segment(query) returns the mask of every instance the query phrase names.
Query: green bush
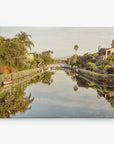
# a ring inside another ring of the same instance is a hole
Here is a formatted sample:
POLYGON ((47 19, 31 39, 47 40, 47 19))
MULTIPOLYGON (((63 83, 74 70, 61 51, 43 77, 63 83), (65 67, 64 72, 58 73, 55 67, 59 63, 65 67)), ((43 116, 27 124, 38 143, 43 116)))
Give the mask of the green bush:
POLYGON ((92 62, 88 62, 87 65, 88 67, 92 69, 95 65, 96 64, 92 62))
POLYGON ((5 65, 4 61, 1 59, 0 60, 0 65, 5 65))
POLYGON ((111 67, 110 65, 106 65, 104 68, 106 72, 107 70, 107 69, 111 67))
POLYGON ((114 53, 113 51, 112 55, 107 58, 107 60, 114 62, 114 53))
POLYGON ((43 54, 42 58, 44 62, 44 64, 46 64, 47 65, 52 63, 52 58, 50 56, 44 55, 43 54))
POLYGON ((106 70, 108 74, 114 74, 114 67, 108 67, 106 70))

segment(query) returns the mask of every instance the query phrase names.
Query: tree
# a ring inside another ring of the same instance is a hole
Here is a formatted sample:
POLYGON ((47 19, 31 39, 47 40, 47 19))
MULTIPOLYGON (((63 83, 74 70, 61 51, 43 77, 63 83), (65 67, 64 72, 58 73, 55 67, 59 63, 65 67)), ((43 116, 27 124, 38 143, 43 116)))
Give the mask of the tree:
POLYGON ((74 45, 74 50, 77 51, 79 47, 78 45, 74 45))
POLYGON ((93 55, 87 53, 82 56, 78 56, 76 63, 77 66, 81 68, 86 68, 87 66, 87 62, 93 61, 92 56, 93 55))
POLYGON ((72 66, 76 64, 77 56, 78 55, 74 55, 69 58, 67 58, 67 64, 72 65, 72 66))
POLYGON ((27 34, 24 32, 20 32, 20 33, 16 35, 16 39, 17 37, 20 41, 22 43, 26 46, 25 47, 29 48, 31 51, 31 46, 33 46, 34 48, 34 46, 33 42, 29 39, 29 37, 32 38, 32 36, 28 34, 27 34))
POLYGON ((42 58, 44 62, 44 64, 46 64, 47 65, 52 63, 52 58, 50 56, 44 55, 43 54, 42 58))
POLYGON ((44 51, 43 50, 42 55, 52 56, 50 55, 53 54, 53 51, 49 50, 48 51, 44 51))
POLYGON ((32 36, 25 33, 26 32, 22 32, 18 34, 13 38, 9 39, 10 38, 5 38, 0 36, 0 64, 3 65, 11 66, 16 67, 20 70, 25 69, 23 68, 27 65, 24 62, 26 61, 23 61, 25 57, 25 55, 27 52, 27 48, 31 49, 31 46, 34 46, 33 42, 28 38, 32 36))

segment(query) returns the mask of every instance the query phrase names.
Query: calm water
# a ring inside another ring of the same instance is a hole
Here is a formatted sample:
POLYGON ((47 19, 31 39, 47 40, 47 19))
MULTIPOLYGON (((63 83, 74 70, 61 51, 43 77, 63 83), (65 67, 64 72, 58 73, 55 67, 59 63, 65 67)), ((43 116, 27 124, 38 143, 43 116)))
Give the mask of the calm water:
POLYGON ((107 90, 107 87, 97 86, 93 83, 88 82, 81 78, 77 77, 71 73, 67 73, 62 70, 58 70, 60 71, 57 71, 53 74, 44 75, 43 77, 38 77, 38 76, 22 84, 18 85, 15 87, 11 87, 10 90, 4 92, 4 97, 2 92, 0 102, 1 103, 0 108, 0 117, 25 118, 103 118, 114 117, 113 98, 113 88, 108 88, 107 90), (106 95, 107 94, 111 95, 111 99, 106 95))

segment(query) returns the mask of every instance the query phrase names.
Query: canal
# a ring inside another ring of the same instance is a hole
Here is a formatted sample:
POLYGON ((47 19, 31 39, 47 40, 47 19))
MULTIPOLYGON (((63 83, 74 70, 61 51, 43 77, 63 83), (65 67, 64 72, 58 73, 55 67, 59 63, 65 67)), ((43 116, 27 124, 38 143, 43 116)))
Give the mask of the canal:
POLYGON ((82 77, 78 76, 74 76, 76 75, 70 72, 71 71, 57 70, 59 71, 51 72, 46 72, 40 76, 36 76, 26 81, 15 86, 10 86, 10 89, 2 91, 2 93, 0 93, 0 117, 5 118, 3 117, 18 118, 113 118, 114 116, 114 87, 103 86, 101 85, 96 85, 95 83, 88 81, 82 77))

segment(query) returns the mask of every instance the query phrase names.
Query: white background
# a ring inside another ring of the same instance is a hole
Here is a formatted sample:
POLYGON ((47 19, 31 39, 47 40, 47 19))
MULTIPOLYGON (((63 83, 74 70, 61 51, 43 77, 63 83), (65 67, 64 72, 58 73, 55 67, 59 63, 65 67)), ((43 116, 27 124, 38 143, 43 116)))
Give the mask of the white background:
MULTIPOLYGON (((109 0, 77 0, 39 0, 0 0, 0 26, 74 26, 72 27, 78 26, 82 26, 86 27, 91 26, 114 26, 114 6, 113 1, 109 0)), ((114 121, 113 119, 54 119, 9 119, 11 120, 4 119, 0 119, 0 143, 3 144, 9 143, 14 144, 31 144, 31 143, 35 144, 39 143, 44 144, 70 144, 80 143, 83 144, 85 143, 90 144, 102 144, 113 143, 114 139, 113 137, 114 121)))

